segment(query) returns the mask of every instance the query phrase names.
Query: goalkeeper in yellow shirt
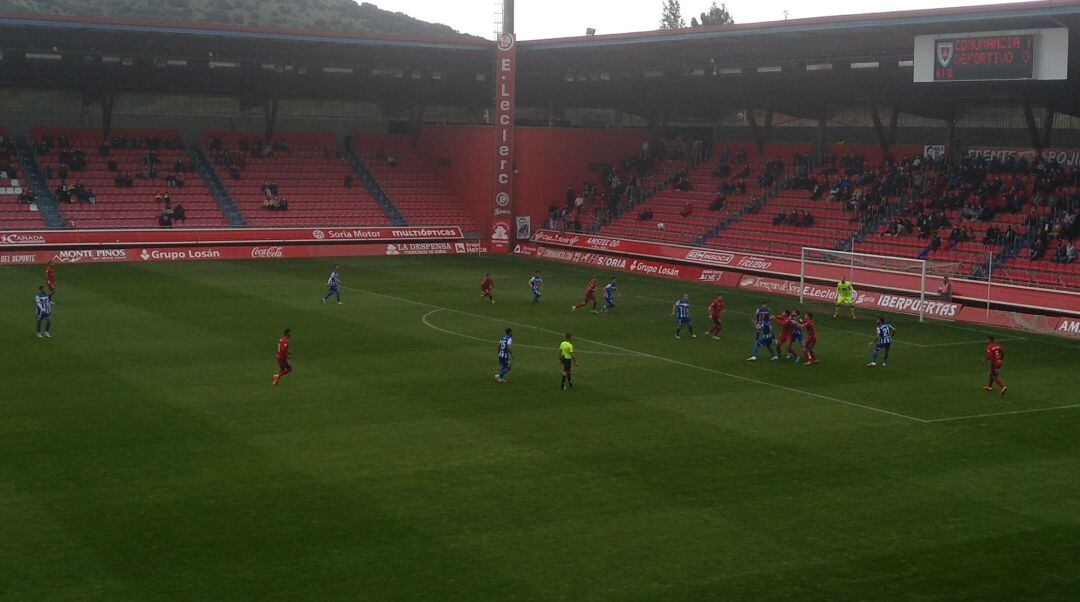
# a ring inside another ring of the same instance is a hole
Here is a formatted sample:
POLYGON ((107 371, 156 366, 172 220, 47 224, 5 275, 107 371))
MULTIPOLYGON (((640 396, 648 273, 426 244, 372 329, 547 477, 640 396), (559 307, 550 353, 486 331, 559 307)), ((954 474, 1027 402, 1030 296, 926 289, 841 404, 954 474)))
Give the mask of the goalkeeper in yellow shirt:
POLYGON ((833 317, 836 318, 842 305, 846 305, 850 312, 852 319, 855 319, 855 302, 857 294, 852 283, 848 282, 843 276, 836 287, 837 299, 833 317))

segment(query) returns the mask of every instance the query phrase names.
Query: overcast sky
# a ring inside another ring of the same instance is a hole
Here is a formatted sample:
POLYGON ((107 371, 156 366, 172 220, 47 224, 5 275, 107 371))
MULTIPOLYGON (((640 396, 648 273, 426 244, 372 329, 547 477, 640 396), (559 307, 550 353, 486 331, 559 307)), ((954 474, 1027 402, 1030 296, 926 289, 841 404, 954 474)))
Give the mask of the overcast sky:
MULTIPOLYGON (((536 39, 584 35, 587 27, 593 27, 600 34, 653 30, 658 27, 662 0, 516 0, 516 29, 520 39, 536 39)), ((785 9, 791 19, 845 14, 1007 3, 1012 0, 727 0, 726 5, 737 23, 783 20, 785 9)), ((387 10, 402 12, 419 19, 443 23, 463 32, 493 39, 495 14, 501 0, 374 0, 373 4, 387 10)), ((701 13, 710 5, 712 0, 681 0, 683 14, 688 24, 691 16, 701 13)), ((1047 0, 1035 0, 1044 4, 1047 0)))

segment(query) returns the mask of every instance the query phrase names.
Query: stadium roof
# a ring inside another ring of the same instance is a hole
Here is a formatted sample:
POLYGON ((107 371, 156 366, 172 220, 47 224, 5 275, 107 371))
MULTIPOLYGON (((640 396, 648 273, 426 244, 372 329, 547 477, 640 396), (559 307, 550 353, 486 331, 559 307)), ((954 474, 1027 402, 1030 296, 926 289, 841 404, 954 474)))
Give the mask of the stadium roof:
MULTIPOLYGON (((845 16, 520 42, 519 101, 531 105, 613 107, 639 114, 666 113, 699 117, 719 116, 733 108, 769 108, 792 115, 817 116, 828 106, 873 102, 924 115, 945 117, 954 106, 1016 102, 1022 95, 1066 113, 1080 114, 1079 61, 1070 49, 1070 79, 1066 82, 949 83, 947 87, 912 83, 911 65, 914 35, 1054 27, 1080 31, 1080 0, 1052 1, 845 16)), ((375 100, 394 102, 490 104, 493 44, 485 40, 425 38, 257 28, 242 26, 0 13, 0 85, 90 86, 126 90, 244 94, 256 90, 275 95, 375 100)))

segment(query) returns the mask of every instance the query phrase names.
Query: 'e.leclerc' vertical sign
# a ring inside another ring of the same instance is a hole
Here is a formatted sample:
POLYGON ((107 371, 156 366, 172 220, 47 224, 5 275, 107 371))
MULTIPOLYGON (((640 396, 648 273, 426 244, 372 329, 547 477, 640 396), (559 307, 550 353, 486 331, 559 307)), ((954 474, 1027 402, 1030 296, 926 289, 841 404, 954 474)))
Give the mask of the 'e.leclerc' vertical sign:
POLYGON ((497 44, 495 78, 495 130, 496 134, 495 155, 495 184, 493 188, 492 218, 490 222, 490 241, 492 252, 508 252, 510 248, 510 238, 512 234, 514 146, 516 48, 515 35, 511 33, 504 33, 498 36, 497 44))

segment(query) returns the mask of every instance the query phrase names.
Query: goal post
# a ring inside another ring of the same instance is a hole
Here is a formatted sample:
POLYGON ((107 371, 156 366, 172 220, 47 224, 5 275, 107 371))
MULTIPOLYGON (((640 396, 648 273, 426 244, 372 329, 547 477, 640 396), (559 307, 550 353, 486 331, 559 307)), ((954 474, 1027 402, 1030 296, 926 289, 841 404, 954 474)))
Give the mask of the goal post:
POLYGON ((924 322, 929 292, 935 292, 945 276, 953 277, 958 271, 960 264, 953 262, 946 262, 807 247, 802 247, 800 261, 799 302, 804 303, 808 282, 835 284, 842 276, 853 284, 857 292, 862 288, 891 292, 918 298, 918 313, 920 321, 924 322))

